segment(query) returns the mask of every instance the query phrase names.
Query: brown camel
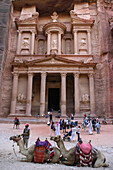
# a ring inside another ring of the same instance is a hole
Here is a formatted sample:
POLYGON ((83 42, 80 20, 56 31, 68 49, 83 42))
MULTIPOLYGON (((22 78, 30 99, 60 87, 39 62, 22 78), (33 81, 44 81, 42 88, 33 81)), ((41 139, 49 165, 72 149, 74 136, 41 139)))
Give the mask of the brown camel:
MULTIPOLYGON (((57 145, 60 149, 62 155, 64 159, 63 161, 62 159, 62 163, 66 165, 71 165, 71 166, 75 164, 75 152, 75 147, 72 148, 68 150, 65 148, 64 142, 59 134, 58 136, 54 138, 54 140, 57 144, 57 145)), ((92 150, 93 166, 94 168, 103 167, 108 167, 109 165, 105 163, 106 159, 102 152, 101 152, 97 149, 93 147, 92 146, 92 150)), ((76 161, 80 161, 78 160, 76 160, 76 161)))
MULTIPOLYGON (((10 140, 12 140, 17 143, 17 144, 19 147, 20 153, 24 155, 25 157, 26 155, 26 160, 24 161, 31 162, 32 162, 34 158, 34 156, 35 144, 34 144, 27 149, 24 147, 24 143, 22 138, 21 135, 15 135, 17 136, 12 136, 11 135, 10 140)), ((54 153, 54 155, 51 161, 53 163, 58 163, 59 161, 60 155, 60 151, 57 147, 53 147, 54 153)), ((49 153, 46 153, 44 160, 46 163, 49 159, 49 153)))

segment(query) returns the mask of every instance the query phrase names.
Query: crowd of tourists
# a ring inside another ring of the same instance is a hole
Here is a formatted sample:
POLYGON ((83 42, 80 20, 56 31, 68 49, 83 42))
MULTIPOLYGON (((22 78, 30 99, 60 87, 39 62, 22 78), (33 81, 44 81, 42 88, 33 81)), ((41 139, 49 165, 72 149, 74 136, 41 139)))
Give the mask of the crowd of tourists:
POLYGON ((67 119, 61 119, 55 123, 52 118, 52 111, 49 116, 50 120, 49 118, 48 124, 51 128, 50 137, 52 136, 56 136, 61 134, 62 133, 64 134, 63 139, 63 140, 68 139, 70 141, 75 141, 76 139, 76 135, 77 137, 77 141, 81 140, 80 139, 80 129, 83 128, 81 129, 86 128, 84 129, 88 128, 88 134, 91 135, 93 134, 93 131, 97 131, 97 134, 101 133, 100 132, 100 122, 98 118, 92 118, 91 120, 90 115, 90 113, 87 117, 86 113, 83 118, 83 121, 80 127, 78 124, 78 121, 74 120, 74 117, 72 113, 67 119))
POLYGON ((85 113, 82 124, 83 125, 82 128, 85 127, 85 128, 88 127, 88 131, 89 135, 92 135, 93 133, 93 131, 97 131, 97 135, 98 134, 100 133, 100 129, 101 125, 100 127, 100 122, 98 118, 92 118, 91 120, 90 115, 89 113, 88 117, 85 113))
MULTIPOLYGON (((51 111, 49 115, 49 120, 47 124, 49 127, 50 125, 50 137, 54 137, 58 135, 62 135, 60 134, 63 133, 63 138, 64 142, 67 138, 68 141, 80 141, 80 130, 82 127, 82 129, 87 127, 88 129, 88 134, 91 135, 93 134, 93 131, 97 131, 97 134, 101 133, 100 132, 100 122, 98 118, 93 118, 91 119, 89 114, 87 117, 86 113, 83 118, 83 122, 82 122, 81 126, 78 123, 78 121, 74 120, 74 118, 73 114, 69 115, 71 116, 65 119, 60 119, 59 121, 55 122, 53 120, 53 115, 51 111), (77 140, 76 138, 77 135, 77 140)), ((26 147, 27 149, 28 147, 28 142, 30 134, 29 124, 27 123, 26 123, 22 134, 24 143, 26 147)), ((14 120, 14 124, 13 128, 19 128, 20 122, 18 118, 16 116, 14 120)))

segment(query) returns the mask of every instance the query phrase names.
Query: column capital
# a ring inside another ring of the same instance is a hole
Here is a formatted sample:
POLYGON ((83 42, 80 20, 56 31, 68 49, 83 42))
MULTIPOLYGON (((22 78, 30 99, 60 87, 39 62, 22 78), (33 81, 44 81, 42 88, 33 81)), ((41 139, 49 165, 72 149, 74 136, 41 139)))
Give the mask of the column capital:
POLYGON ((48 74, 45 72, 41 72, 42 77, 43 76, 46 76, 48 74))
POLYGON ((28 76, 33 76, 33 73, 32 72, 28 72, 28 76))
POLYGON ((62 77, 66 77, 67 73, 60 73, 62 77))
POLYGON ((17 33, 22 33, 22 30, 17 30, 17 33))
POLYGON ((77 33, 78 31, 79 30, 73 29, 73 33, 77 33))
POLYGON ((88 73, 89 78, 93 78, 94 77, 94 73, 88 73))
POLYGON ((77 72, 74 72, 76 73, 73 73, 75 78, 79 78, 79 74, 81 73, 77 72))
POLYGON ((59 31, 58 34, 61 35, 63 33, 59 31))
POLYGON ((91 33, 91 30, 87 30, 88 33, 91 33))
POLYGON ((19 75, 18 71, 14 71, 13 73, 12 71, 13 76, 19 76, 19 75))

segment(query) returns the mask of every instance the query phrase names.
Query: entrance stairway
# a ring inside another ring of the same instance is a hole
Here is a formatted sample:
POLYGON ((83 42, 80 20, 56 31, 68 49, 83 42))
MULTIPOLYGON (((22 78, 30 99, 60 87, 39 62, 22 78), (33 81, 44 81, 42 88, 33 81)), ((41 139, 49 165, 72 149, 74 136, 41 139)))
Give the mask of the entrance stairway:
MULTIPOLYGON (((49 116, 48 118, 42 117, 37 118, 35 115, 35 117, 31 116, 32 117, 26 117, 28 116, 24 117, 18 116, 19 120, 20 120, 20 124, 24 124, 28 122, 28 123, 33 124, 47 124, 48 120, 49 122, 49 116)), ((14 119, 16 116, 11 117, 13 116, 11 116, 6 117, 8 118, 4 118, 0 117, 0 123, 12 123, 13 125, 14 119)), ((58 123, 60 119, 64 119, 64 120, 68 117, 66 116, 61 116, 60 118, 56 118, 56 116, 57 115, 53 114, 53 121, 56 122, 58 121, 58 123)), ((79 121, 77 122, 82 123, 82 120, 84 119, 80 118, 76 118, 78 119, 74 118, 74 121, 79 121)))

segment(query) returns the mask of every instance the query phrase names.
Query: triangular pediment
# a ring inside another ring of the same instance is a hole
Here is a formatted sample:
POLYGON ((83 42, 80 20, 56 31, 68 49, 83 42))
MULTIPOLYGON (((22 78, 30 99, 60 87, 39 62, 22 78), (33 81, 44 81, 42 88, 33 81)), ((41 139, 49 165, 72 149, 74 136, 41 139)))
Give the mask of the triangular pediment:
POLYGON ((73 65, 79 65, 82 63, 77 61, 67 59, 59 56, 54 56, 56 57, 50 56, 50 57, 46 57, 42 59, 35 60, 27 62, 28 65, 31 65, 29 64, 34 65, 48 65, 53 66, 51 65, 55 66, 53 65, 60 65, 58 66, 63 65, 65 66, 66 64, 67 66, 71 65, 75 66, 73 65))

